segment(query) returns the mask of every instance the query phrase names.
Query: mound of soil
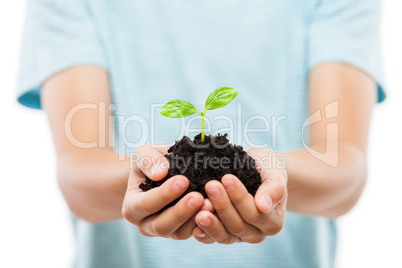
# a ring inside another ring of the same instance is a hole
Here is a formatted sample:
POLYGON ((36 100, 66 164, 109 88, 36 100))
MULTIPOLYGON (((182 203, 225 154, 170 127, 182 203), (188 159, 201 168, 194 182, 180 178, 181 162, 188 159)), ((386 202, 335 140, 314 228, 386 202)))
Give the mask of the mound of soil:
MULTIPOLYGON (((242 183, 246 186, 248 192, 254 196, 258 188, 261 184, 261 176, 255 165, 255 160, 248 155, 241 146, 230 144, 226 134, 215 136, 206 135, 203 143, 201 143, 201 134, 198 134, 193 141, 189 138, 185 136, 168 149, 169 154, 165 156, 170 165, 168 175, 162 181, 153 181, 146 177, 145 182, 138 185, 143 192, 159 186, 165 181, 171 177, 177 175, 183 175, 187 177, 189 181, 189 186, 183 196, 190 192, 195 191, 200 192, 206 199, 205 185, 208 181, 213 180, 221 181, 221 178, 226 174, 232 174, 238 177, 242 183)), ((163 210, 173 205, 179 201, 181 197, 168 205, 163 210)))

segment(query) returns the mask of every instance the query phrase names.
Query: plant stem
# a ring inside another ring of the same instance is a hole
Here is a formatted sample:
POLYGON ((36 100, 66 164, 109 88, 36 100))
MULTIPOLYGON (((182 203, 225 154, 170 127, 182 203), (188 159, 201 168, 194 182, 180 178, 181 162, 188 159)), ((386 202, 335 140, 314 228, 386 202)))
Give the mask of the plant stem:
POLYGON ((204 113, 201 113, 202 125, 201 139, 201 143, 204 143, 204 136, 205 138, 204 129, 204 113))

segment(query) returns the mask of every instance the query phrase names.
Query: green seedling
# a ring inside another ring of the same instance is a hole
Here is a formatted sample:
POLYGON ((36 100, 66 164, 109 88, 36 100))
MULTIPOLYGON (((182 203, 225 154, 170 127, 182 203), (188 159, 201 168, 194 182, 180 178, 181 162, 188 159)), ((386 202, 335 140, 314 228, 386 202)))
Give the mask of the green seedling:
POLYGON ((205 104, 204 112, 200 112, 196 110, 194 106, 190 102, 180 99, 175 99, 170 101, 163 106, 160 112, 161 115, 172 118, 180 118, 184 117, 189 116, 195 113, 199 114, 201 117, 202 123, 201 142, 204 142, 205 133, 204 132, 204 118, 207 110, 214 110, 225 106, 231 102, 237 95, 238 91, 232 88, 228 87, 221 87, 214 90, 208 97, 205 104))

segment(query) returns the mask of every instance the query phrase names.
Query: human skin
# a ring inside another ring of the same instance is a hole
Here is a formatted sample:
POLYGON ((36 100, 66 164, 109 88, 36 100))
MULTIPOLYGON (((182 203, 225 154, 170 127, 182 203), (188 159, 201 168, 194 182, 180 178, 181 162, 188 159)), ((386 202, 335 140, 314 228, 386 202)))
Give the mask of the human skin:
MULTIPOLYGON (((64 122, 69 109, 81 103, 110 103, 110 90, 107 72, 97 66, 77 66, 58 73, 47 80, 43 85, 41 97, 43 106, 48 116, 58 157, 58 182, 64 197, 73 214, 80 218, 96 223, 123 218, 136 225, 143 235, 167 237, 175 239, 186 239, 193 236, 202 243, 229 243, 240 242, 259 243, 268 236, 277 234, 283 227, 286 211, 335 218, 347 213, 356 203, 364 187, 367 175, 367 143, 372 106, 376 98, 376 85, 368 75, 348 65, 334 62, 318 65, 309 74, 309 109, 312 113, 335 101, 339 101, 339 116, 310 125, 309 146, 317 151, 325 151, 326 146, 337 143, 337 150, 326 150, 327 157, 340 159, 338 165, 333 167, 316 158, 304 149, 276 154, 286 160, 286 168, 265 168, 261 170, 263 182, 253 199, 234 175, 225 175, 221 182, 211 181, 205 186, 209 198, 205 200, 199 193, 189 193, 174 206, 158 214, 160 209, 180 196, 188 186, 188 180, 183 176, 172 177, 160 187, 143 193, 138 187, 146 175, 155 181, 166 177, 168 166, 160 164, 151 172, 153 166, 141 165, 140 158, 133 162, 133 169, 129 170, 129 158, 122 161, 108 144, 104 148, 83 149, 75 146, 66 138, 64 122), (337 139, 327 141, 326 123, 339 123, 339 134, 337 139)), ((72 120, 71 129, 77 139, 83 142, 99 141, 98 125, 105 124, 109 128, 108 116, 102 119, 98 117, 98 111, 87 109, 77 113, 72 120)), ((144 145, 135 151, 144 158, 159 159, 163 162, 166 148, 156 149, 151 145, 144 145)), ((272 150, 251 148, 247 150, 254 158, 265 157, 272 150)), ((107 142, 110 138, 107 130, 103 136, 107 142)))
MULTIPOLYGON (((335 101, 339 102, 339 116, 328 120, 323 120, 310 126, 309 146, 318 151, 327 153, 327 159, 339 159, 338 165, 333 167, 313 156, 304 149, 297 150, 285 153, 278 153, 276 157, 283 157, 286 161, 286 169, 282 170, 278 168, 262 170, 263 183, 256 194, 255 203, 236 178, 222 178, 222 184, 215 182, 209 182, 206 186, 206 190, 220 220, 208 211, 200 212, 195 219, 198 225, 193 231, 194 237, 201 242, 208 243, 218 242, 222 243, 247 242, 262 242, 266 236, 278 233, 283 228, 286 206, 288 211, 311 215, 335 218, 345 214, 352 209, 358 200, 365 185, 367 174, 367 145, 371 113, 372 107, 376 99, 376 85, 371 78, 359 70, 345 64, 335 63, 326 63, 318 66, 311 71, 309 82, 309 110, 311 114, 320 109, 324 111, 325 106, 335 101), (331 135, 325 131, 328 123, 338 123, 339 129, 338 135, 331 135), (268 193, 272 198, 272 204, 270 209, 265 208, 261 200, 263 193, 268 193), (228 179, 233 179, 238 190, 227 190, 228 179), (223 217, 223 213, 227 213, 228 206, 233 213, 229 216, 223 217), (212 197, 210 193, 215 191, 219 192, 218 196, 212 197), (208 227, 201 226, 203 221, 210 223, 208 227), (333 142, 337 146, 330 146, 333 142), (288 178, 286 185, 286 174, 288 178)), ((249 154, 257 159, 269 154, 270 149, 248 149, 249 154)))

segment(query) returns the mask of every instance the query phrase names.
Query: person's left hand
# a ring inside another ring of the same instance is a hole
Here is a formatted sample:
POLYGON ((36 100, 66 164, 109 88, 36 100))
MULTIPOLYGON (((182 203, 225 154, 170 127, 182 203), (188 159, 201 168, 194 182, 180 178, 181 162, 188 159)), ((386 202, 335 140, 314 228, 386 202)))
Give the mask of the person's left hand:
POLYGON ((287 173, 285 167, 272 167, 267 164, 276 162, 271 158, 273 151, 263 148, 252 148, 247 150, 248 154, 255 159, 262 178, 262 183, 257 192, 254 198, 236 176, 227 173, 222 179, 222 183, 215 180, 207 183, 205 187, 208 197, 214 208, 215 212, 213 215, 210 211, 202 211, 197 214, 195 219, 198 226, 193 229, 193 237, 199 241, 206 244, 216 243, 229 244, 238 242, 257 243, 261 243, 266 237, 278 234, 283 229, 285 217, 287 198, 287 173))

